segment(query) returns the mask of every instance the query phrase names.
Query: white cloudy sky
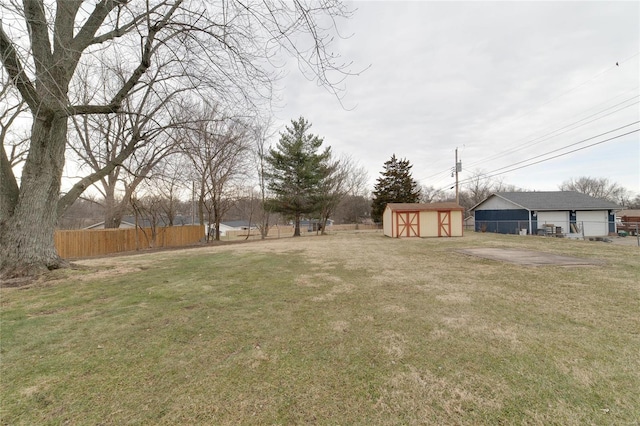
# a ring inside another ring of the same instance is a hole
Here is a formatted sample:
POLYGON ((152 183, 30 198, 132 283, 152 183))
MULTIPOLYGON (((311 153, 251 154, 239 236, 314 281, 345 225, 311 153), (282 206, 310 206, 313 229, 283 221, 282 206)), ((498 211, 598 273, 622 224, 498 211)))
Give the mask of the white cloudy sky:
POLYGON ((530 190, 556 190, 563 181, 581 176, 604 177, 640 194, 640 143, 639 122, 640 2, 352 2, 358 10, 353 18, 339 27, 342 33, 354 35, 334 45, 344 58, 354 61, 353 71, 370 66, 363 74, 348 80, 344 106, 354 110, 345 110, 327 91, 293 71, 282 82, 284 107, 277 113, 279 128, 302 115, 313 124, 312 132, 324 138, 337 154, 349 154, 368 169, 372 186, 391 154, 411 160, 414 176, 421 184, 448 189, 454 181, 451 176, 456 146, 463 164, 462 180, 477 171, 497 173, 590 145, 596 146, 496 176, 506 183, 530 190), (635 132, 606 142, 597 143, 629 132, 635 132))

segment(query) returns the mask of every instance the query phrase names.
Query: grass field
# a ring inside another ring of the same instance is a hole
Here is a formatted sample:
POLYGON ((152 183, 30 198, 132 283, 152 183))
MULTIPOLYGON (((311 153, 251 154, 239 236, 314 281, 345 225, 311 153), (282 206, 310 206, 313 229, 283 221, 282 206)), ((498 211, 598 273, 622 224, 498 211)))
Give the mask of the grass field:
POLYGON ((57 424, 367 424, 494 424, 640 425, 640 248, 551 238, 474 234, 454 239, 388 239, 379 232, 348 233, 86 260, 77 269, 56 271, 31 286, 1 289, 0 423, 14 425, 57 424), (522 266, 468 256, 456 250, 480 247, 533 250, 601 261, 588 267, 522 266))

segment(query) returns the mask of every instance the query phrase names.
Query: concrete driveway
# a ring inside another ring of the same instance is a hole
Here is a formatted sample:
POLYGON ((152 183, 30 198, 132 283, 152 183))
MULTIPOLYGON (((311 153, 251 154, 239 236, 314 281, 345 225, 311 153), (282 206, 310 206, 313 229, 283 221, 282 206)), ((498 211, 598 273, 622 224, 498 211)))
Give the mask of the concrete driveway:
POLYGON ((458 250, 458 252, 476 257, 522 265, 531 266, 556 265, 559 266, 580 266, 603 265, 602 261, 595 259, 584 259, 541 252, 516 249, 490 248, 473 248, 471 249, 464 249, 458 250))

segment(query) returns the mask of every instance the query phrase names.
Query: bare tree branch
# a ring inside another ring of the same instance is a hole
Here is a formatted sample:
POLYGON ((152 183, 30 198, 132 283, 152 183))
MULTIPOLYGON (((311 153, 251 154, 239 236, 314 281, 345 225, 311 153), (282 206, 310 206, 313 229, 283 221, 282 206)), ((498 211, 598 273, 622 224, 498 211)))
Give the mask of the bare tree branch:
POLYGON ((40 103, 40 100, 32 83, 27 76, 24 68, 19 58, 14 45, 5 32, 2 26, 2 22, 0 19, 0 53, 3 64, 11 80, 20 93, 22 97, 32 111, 37 111, 40 103))

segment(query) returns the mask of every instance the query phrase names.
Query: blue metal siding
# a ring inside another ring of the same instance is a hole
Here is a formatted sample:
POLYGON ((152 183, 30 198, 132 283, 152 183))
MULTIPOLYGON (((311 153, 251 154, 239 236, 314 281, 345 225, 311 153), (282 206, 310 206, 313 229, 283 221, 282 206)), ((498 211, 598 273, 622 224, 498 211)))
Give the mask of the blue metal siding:
MULTIPOLYGON (((475 230, 479 231, 509 234, 516 233, 526 223, 524 227, 528 228, 529 218, 529 211, 525 209, 516 209, 512 210, 477 210, 474 212, 475 216, 475 230)), ((537 222, 534 218, 532 222, 532 227, 534 234, 537 227, 537 222)))

